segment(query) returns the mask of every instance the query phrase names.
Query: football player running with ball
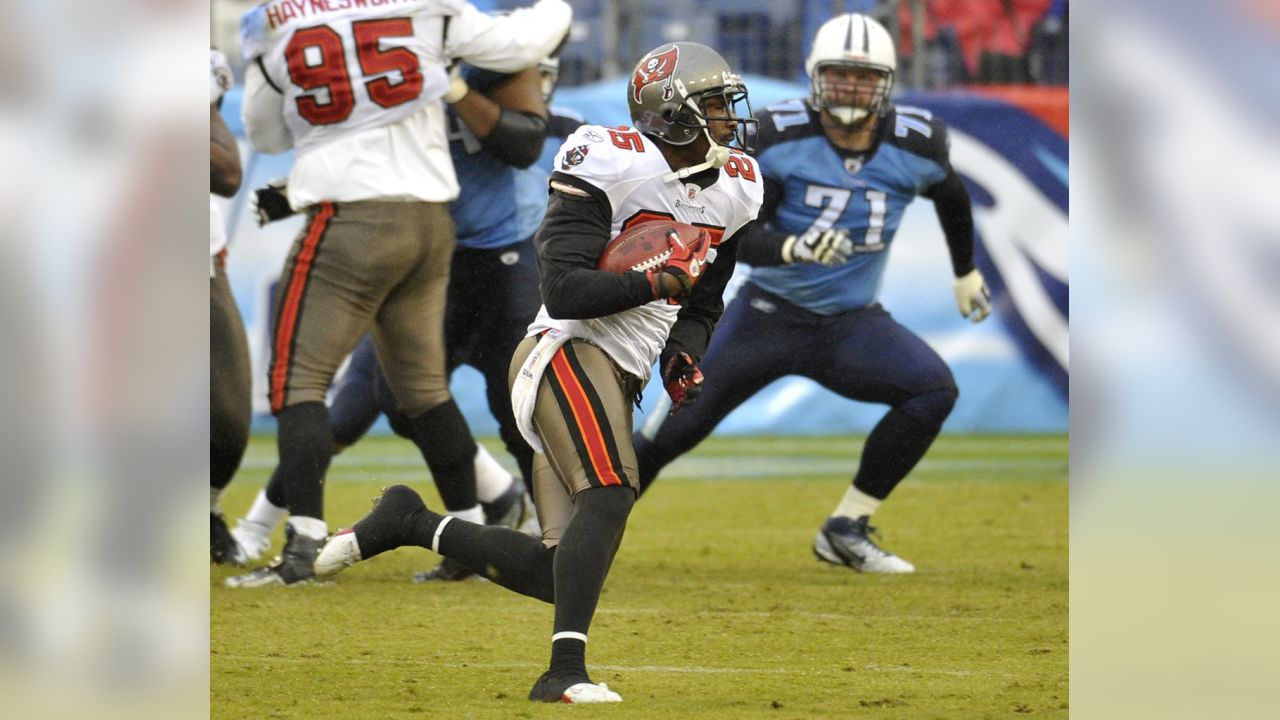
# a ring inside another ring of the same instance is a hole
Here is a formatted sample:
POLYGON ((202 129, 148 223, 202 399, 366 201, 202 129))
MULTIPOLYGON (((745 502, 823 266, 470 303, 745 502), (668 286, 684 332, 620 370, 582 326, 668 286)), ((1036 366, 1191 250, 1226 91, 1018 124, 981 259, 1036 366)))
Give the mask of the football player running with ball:
POLYGON ((402 485, 388 488, 370 514, 327 544, 316 561, 317 575, 331 574, 355 562, 401 546, 418 545, 460 561, 501 586, 555 604, 550 666, 530 690, 530 700, 578 703, 619 702, 621 696, 589 678, 584 660, 588 631, 607 574, 638 492, 639 480, 631 438, 632 406, 657 360, 674 407, 680 407, 695 395, 701 378, 696 363, 722 310, 721 294, 733 271, 739 230, 755 218, 763 198, 762 176, 754 160, 739 150, 750 113, 742 80, 715 51, 694 42, 662 45, 639 61, 627 89, 633 130, 584 125, 568 138, 557 155, 547 213, 536 235, 543 305, 511 362, 512 399, 522 433, 536 451, 533 473, 542 538, 533 538, 508 529, 468 523, 427 509, 414 491, 402 485), (643 222, 673 220, 704 228, 710 239, 697 251, 676 252, 654 271, 613 273, 596 269, 609 239, 643 222))
POLYGON ((868 435, 852 486, 816 535, 813 550, 818 559, 864 572, 910 573, 914 565, 880 548, 871 538, 870 517, 929 449, 959 395, 949 367, 922 339, 898 323, 876 301, 890 246, 907 205, 919 194, 933 200, 950 252, 956 301, 961 314, 978 323, 990 313, 988 289, 973 261, 973 220, 968 192, 949 162, 946 128, 923 111, 893 107, 889 98, 897 61, 889 33, 876 21, 860 14, 845 14, 828 21, 818 31, 805 66, 813 81, 810 98, 768 108, 759 119, 758 153, 765 183, 765 205, 743 242, 752 249, 771 245, 776 259, 740 254, 741 261, 753 265, 812 259, 820 264, 757 268, 729 308, 701 366, 707 378, 699 405, 637 435, 635 442, 643 487, 647 488, 664 466, 697 445, 733 410, 772 381, 788 375, 804 376, 849 399, 888 405, 890 409, 868 435), (822 267, 831 248, 853 241, 853 256, 846 262, 822 267), (774 238, 772 243, 757 242, 762 235, 774 238))

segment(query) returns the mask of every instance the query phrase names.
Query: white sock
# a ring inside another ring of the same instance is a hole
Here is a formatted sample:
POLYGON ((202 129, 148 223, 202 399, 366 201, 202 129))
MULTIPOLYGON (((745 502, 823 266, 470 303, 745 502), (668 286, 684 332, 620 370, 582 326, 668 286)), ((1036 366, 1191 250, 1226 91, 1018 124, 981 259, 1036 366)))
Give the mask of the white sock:
POLYGON ((315 540, 323 540, 328 536, 327 524, 324 520, 316 518, 301 516, 293 516, 288 519, 287 524, 293 528, 296 533, 315 540))
POLYGON ((211 485, 211 513, 216 515, 221 513, 220 502, 222 496, 226 488, 213 488, 211 485))
POLYGON ((267 498, 267 493, 264 488, 258 494, 248 513, 241 519, 240 524, 251 523, 262 526, 265 530, 262 534, 269 536, 286 513, 286 509, 275 505, 267 498))
POLYGON ((832 517, 845 516, 854 519, 864 516, 870 516, 877 510, 882 501, 864 493, 851 485, 832 514, 832 517))
POLYGON ((483 503, 491 503, 503 494, 515 479, 483 446, 477 443, 477 450, 474 460, 477 498, 483 503))
POLYGON ((478 503, 471 508, 458 511, 447 511, 446 515, 471 523, 481 525, 485 524, 485 519, 482 508, 478 503))

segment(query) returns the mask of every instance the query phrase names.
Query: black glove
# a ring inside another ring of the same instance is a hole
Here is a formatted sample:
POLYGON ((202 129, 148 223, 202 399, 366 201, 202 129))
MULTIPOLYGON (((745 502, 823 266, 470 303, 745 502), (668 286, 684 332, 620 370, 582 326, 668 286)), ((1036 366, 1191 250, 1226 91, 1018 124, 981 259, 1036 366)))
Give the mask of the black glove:
POLYGON ((671 357, 665 364, 662 375, 665 388, 672 401, 669 415, 675 415, 684 407, 695 402, 701 393, 704 376, 694 359, 687 353, 681 352, 671 357))
POLYGON ((255 190, 250 202, 252 212, 256 215, 260 228, 268 223, 286 218, 295 214, 289 203, 287 192, 287 178, 278 178, 255 190))

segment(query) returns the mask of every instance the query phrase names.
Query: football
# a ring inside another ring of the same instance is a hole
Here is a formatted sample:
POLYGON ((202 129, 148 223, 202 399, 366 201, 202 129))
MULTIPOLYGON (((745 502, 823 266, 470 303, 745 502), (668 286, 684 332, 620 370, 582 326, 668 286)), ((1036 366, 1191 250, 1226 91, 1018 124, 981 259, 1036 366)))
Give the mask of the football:
POLYGON ((643 223, 624 230, 607 244, 598 261, 598 269, 609 272, 622 273, 632 271, 646 272, 661 267, 670 256, 673 234, 686 245, 692 246, 698 242, 700 237, 707 230, 688 224, 670 220, 658 220, 643 223))

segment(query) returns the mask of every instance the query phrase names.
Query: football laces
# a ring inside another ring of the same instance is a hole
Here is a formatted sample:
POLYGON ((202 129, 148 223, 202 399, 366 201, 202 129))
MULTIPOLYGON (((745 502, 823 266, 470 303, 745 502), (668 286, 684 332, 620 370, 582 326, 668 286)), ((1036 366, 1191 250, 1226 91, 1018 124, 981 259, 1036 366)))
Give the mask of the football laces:
POLYGON ((631 267, 631 270, 645 272, 657 268, 664 264, 673 252, 669 248, 646 260, 631 267))

